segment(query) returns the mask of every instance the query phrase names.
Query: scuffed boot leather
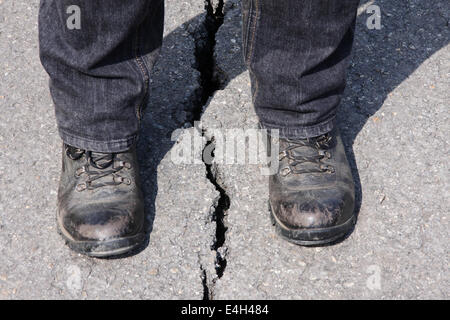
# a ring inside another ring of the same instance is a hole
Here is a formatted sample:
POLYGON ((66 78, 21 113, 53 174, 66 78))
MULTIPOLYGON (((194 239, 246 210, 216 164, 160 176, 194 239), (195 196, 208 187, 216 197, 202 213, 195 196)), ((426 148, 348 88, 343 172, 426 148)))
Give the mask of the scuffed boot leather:
POLYGON ((329 133, 315 138, 296 140, 279 139, 279 168, 278 173, 270 177, 269 188, 271 216, 277 231, 282 237, 294 243, 302 245, 320 245, 334 242, 344 236, 352 229, 356 219, 354 212, 355 201, 354 182, 339 133, 336 129, 329 133))
POLYGON ((58 208, 57 217, 58 229, 70 248, 77 252, 91 256, 102 257, 121 254, 131 250, 143 242, 144 238, 143 226, 144 222, 144 210, 142 193, 140 188, 138 166, 134 147, 126 152, 113 154, 95 153, 63 144, 62 171, 58 194, 58 208))

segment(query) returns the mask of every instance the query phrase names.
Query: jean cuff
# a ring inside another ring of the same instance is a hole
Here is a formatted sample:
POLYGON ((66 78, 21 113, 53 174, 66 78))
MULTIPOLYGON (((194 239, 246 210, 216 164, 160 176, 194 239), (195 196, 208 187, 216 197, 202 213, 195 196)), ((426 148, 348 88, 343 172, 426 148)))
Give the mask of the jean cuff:
POLYGON ((332 118, 319 124, 313 126, 301 127, 281 127, 269 124, 266 124, 261 122, 260 125, 262 129, 273 130, 279 130, 279 137, 281 138, 294 140, 297 139, 303 139, 316 137, 327 133, 333 130, 335 126, 336 122, 336 117, 332 118))
POLYGON ((59 129, 59 134, 63 141, 68 145, 90 151, 105 153, 116 153, 123 152, 129 150, 136 140, 137 136, 133 136, 129 138, 113 140, 111 141, 100 141, 74 135, 66 132, 66 131, 59 129))

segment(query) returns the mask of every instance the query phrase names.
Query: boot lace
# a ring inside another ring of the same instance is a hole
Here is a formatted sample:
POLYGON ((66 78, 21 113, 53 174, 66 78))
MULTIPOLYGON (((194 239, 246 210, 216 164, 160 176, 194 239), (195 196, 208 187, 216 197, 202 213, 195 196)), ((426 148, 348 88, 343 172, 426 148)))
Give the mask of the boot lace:
POLYGON ((288 163, 287 167, 283 168, 280 173, 282 176, 286 176, 290 174, 319 173, 332 173, 335 171, 332 166, 324 164, 321 160, 327 159, 331 159, 331 153, 326 150, 329 146, 332 136, 328 134, 323 135, 313 139, 295 140, 286 139, 287 145, 279 154, 279 161, 288 158, 288 163), (318 151, 316 155, 296 155, 292 152, 299 147, 308 147, 313 148, 318 151), (318 165, 314 167, 298 169, 297 166, 305 163, 312 163, 318 165))
POLYGON ((85 181, 76 185, 76 190, 80 192, 86 190, 91 190, 102 187, 119 185, 123 183, 129 185, 131 184, 131 180, 120 175, 119 172, 125 168, 130 170, 131 166, 130 163, 123 161, 119 158, 120 155, 116 153, 100 153, 89 151, 87 151, 69 146, 66 146, 66 153, 69 158, 73 160, 79 160, 84 154, 86 158, 86 163, 75 171, 75 177, 79 178, 84 174, 86 177, 85 181), (111 175, 111 180, 101 179, 106 177, 111 175))

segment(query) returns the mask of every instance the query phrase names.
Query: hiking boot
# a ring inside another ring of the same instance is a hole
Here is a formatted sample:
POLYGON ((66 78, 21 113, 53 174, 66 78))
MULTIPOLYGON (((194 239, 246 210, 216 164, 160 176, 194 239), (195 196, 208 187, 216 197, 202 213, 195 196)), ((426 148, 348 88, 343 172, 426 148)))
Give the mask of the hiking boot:
POLYGON ((57 216, 58 230, 70 248, 77 252, 90 256, 103 257, 122 254, 131 250, 143 242, 144 238, 144 208, 142 191, 140 187, 138 166, 135 147, 125 152, 119 153, 101 153, 88 151, 63 144, 62 171, 58 193, 58 209, 57 216))
POLYGON ((293 140, 279 138, 279 166, 278 173, 270 177, 269 188, 269 203, 272 221, 279 235, 291 242, 304 246, 328 244, 336 241, 342 238, 351 231, 356 221, 356 217, 354 212, 355 202, 354 182, 339 132, 335 129, 331 132, 314 138, 293 140))

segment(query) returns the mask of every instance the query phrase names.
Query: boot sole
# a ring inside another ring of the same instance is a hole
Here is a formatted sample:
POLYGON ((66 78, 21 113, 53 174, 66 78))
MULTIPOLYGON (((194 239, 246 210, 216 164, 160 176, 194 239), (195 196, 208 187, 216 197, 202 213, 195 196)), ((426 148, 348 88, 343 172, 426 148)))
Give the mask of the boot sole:
POLYGON ((356 222, 356 217, 353 216, 341 225, 325 228, 303 229, 293 229, 289 228, 279 221, 273 211, 269 201, 269 207, 270 217, 273 224, 278 235, 284 239, 292 243, 303 246, 319 246, 334 243, 348 235, 353 228, 356 222))
POLYGON ((63 230, 58 226, 58 232, 62 237, 65 241, 67 246, 74 251, 81 254, 92 257, 107 257, 119 255, 124 254, 136 248, 143 243, 145 237, 143 233, 140 233, 133 236, 114 239, 106 241, 75 241, 63 230))

